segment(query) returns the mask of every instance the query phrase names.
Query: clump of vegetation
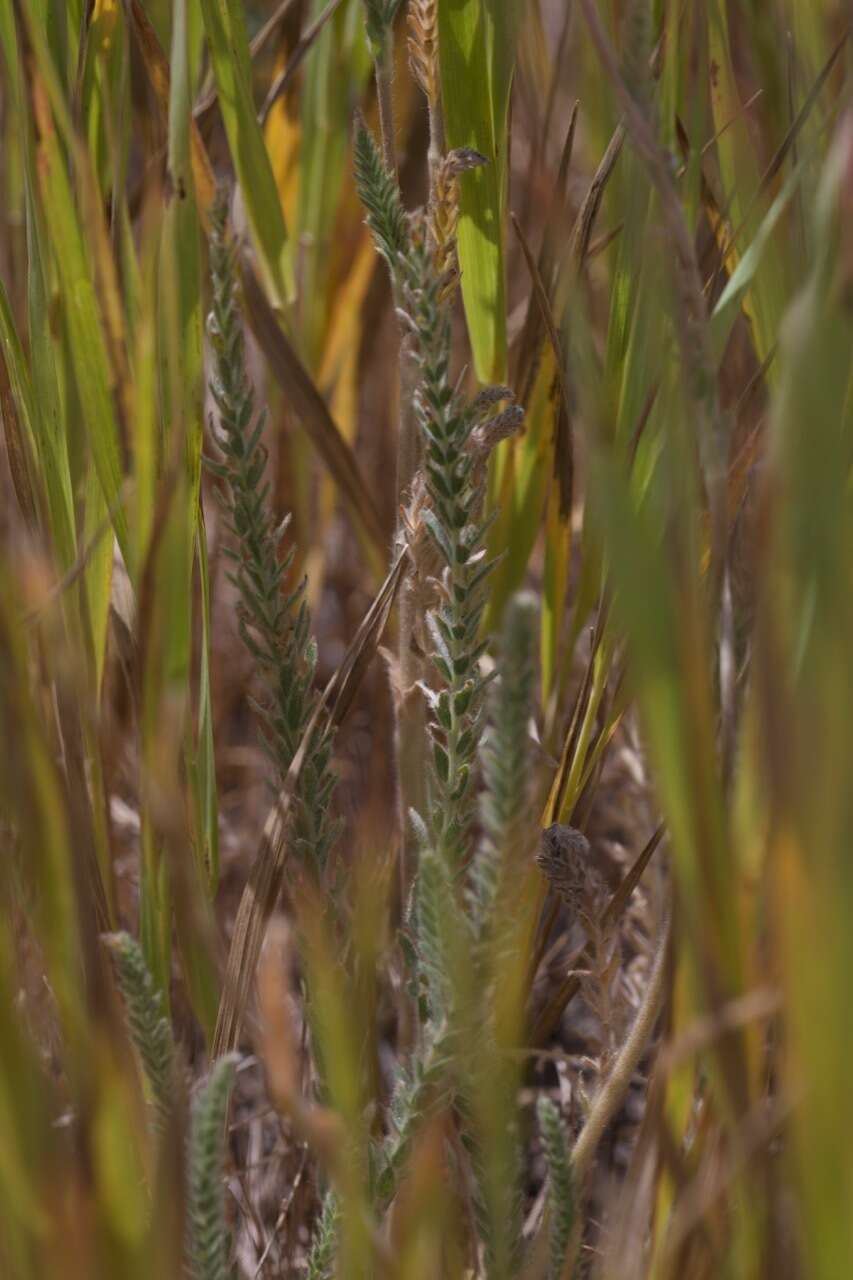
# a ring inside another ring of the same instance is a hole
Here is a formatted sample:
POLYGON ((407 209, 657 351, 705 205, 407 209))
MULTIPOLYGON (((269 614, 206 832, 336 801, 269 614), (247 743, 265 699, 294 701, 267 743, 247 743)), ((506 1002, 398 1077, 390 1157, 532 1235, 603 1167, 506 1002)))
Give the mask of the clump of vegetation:
POLYGON ((759 1274, 837 1280, 853 1260, 848 1108, 851 700, 851 173, 848 13, 838 0, 737 4, 352 0, 315 4, 1 2, 0 421, 3 439, 0 563, 0 828, 6 872, 0 891, 0 1271, 4 1277, 366 1277, 693 1277, 759 1274))

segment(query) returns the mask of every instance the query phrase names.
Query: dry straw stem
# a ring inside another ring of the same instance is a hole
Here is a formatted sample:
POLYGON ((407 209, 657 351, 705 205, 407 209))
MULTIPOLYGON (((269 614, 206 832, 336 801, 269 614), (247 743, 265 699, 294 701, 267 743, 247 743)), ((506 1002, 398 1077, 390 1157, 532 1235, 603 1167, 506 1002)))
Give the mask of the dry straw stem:
POLYGON ((272 372, 297 415, 302 426, 333 479, 364 537, 372 558, 385 560, 386 538, 377 507, 352 448, 342 435, 317 387, 279 324, 254 272, 244 259, 241 264, 241 283, 247 314, 252 330, 268 361, 272 372))
POLYGON ((217 1020, 212 1050, 214 1058, 237 1047, 242 1023, 249 1001, 266 927, 280 895, 289 845, 293 805, 303 765, 311 750, 315 735, 324 731, 328 724, 337 725, 346 713, 383 633, 403 574, 405 555, 401 552, 397 557, 370 609, 361 624, 340 666, 327 685, 311 718, 278 797, 267 818, 253 866, 237 912, 217 1020))
POLYGON ((572 1152, 571 1161, 576 1180, 580 1181, 589 1167, 601 1137, 620 1106, 651 1036, 660 1006, 664 984, 671 927, 671 908, 668 904, 663 919, 660 936, 643 998, 629 1032, 617 1053, 608 1077, 597 1093, 586 1121, 572 1152))
POLYGON ((390 174, 397 178, 397 167, 394 128, 393 92, 394 52, 394 20, 401 0, 364 0, 368 41, 373 57, 381 137, 385 166, 390 174))
MULTIPOLYGON (((416 861, 416 844, 409 820, 410 811, 423 812, 426 800, 426 781, 421 752, 426 726, 425 708, 418 687, 424 671, 417 635, 419 620, 415 574, 409 571, 400 591, 396 663, 391 665, 392 696, 395 719, 395 749, 397 773, 397 812, 400 836, 399 885, 401 903, 405 901, 416 861)), ((370 189, 380 204, 368 210, 368 224, 373 232, 391 208, 395 208, 394 241, 385 251, 395 309, 399 317, 402 300, 397 281, 395 256, 402 248, 405 231, 391 140, 387 136, 388 121, 382 115, 382 100, 380 95, 380 111, 384 164, 378 164, 363 118, 357 112, 354 122, 354 151, 357 182, 362 193, 370 189)), ((398 326, 399 412, 397 447, 395 547, 399 550, 408 546, 405 516, 413 501, 420 456, 419 432, 413 405, 418 376, 411 336, 398 326)), ((382 77, 379 57, 376 63, 377 88, 381 95, 382 77)))

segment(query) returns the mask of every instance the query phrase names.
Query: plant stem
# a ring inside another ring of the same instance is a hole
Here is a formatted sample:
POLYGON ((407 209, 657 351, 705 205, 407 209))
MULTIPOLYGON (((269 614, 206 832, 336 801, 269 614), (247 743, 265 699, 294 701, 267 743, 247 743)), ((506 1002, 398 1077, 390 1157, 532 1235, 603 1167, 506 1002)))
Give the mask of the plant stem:
POLYGON ((374 64, 381 139, 384 163, 389 172, 396 178, 397 174, 396 151, 394 137, 394 120, 392 87, 394 50, 393 31, 390 27, 386 33, 383 47, 374 60, 374 64))
POLYGON ((572 1151, 571 1162, 575 1177, 579 1182, 588 1168, 603 1134, 622 1102, 651 1035, 659 1009, 663 990, 671 927, 671 906, 667 904, 657 948, 642 1001, 630 1030, 617 1055, 608 1077, 597 1093, 590 1112, 572 1151))
MULTIPOLYGON (((424 703, 417 686, 423 674, 423 664, 414 641, 418 615, 413 581, 410 574, 402 586, 399 599, 397 670, 399 685, 394 699, 399 823, 400 837, 399 880, 400 907, 405 903, 415 864, 415 843, 409 819, 409 811, 425 812, 426 796, 426 775, 423 758, 426 723, 424 703)), ((411 354, 411 339, 399 328, 399 412, 396 485, 397 522, 395 534, 395 553, 406 538, 401 515, 409 503, 420 457, 420 438, 413 405, 418 373, 411 354)), ((397 175, 392 86, 394 59, 394 28, 390 25, 374 62, 382 150, 385 167, 396 181, 397 175)), ((401 303, 392 271, 392 290, 396 308, 401 303)))

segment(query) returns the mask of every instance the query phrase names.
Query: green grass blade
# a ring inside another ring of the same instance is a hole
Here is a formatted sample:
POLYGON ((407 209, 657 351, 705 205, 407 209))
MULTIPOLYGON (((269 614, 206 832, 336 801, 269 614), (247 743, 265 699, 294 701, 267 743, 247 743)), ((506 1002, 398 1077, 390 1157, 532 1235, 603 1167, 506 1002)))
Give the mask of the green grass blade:
POLYGON ((517 34, 523 7, 522 0, 458 0, 439 5, 440 62, 444 119, 448 148, 472 147, 487 157, 489 164, 461 175, 458 245, 464 303, 477 374, 482 382, 503 381, 506 369, 506 340, 505 219, 507 176, 508 112, 517 34))
POLYGON ((201 0, 209 51, 219 93, 219 103, 235 169, 245 205, 253 240, 262 268, 265 284, 276 306, 281 310, 293 294, 293 270, 280 198, 253 101, 251 65, 243 6, 240 0, 201 0))
MULTIPOLYGON (((298 204, 300 295, 300 325, 303 349, 312 372, 316 370, 328 324, 330 270, 334 259, 332 238, 345 174, 351 104, 361 91, 371 66, 365 43, 360 2, 343 5, 318 36, 306 65, 301 114, 302 143, 298 204)), ((317 0, 311 16, 321 13, 325 5, 317 0)))
POLYGON ((82 235, 76 206, 48 106, 38 82, 34 87, 40 133, 39 156, 39 178, 46 225, 49 231, 67 328, 71 359, 93 460, 121 549, 127 563, 131 564, 129 533, 122 498, 122 468, 118 424, 111 391, 112 376, 100 310, 92 281, 93 273, 82 235))

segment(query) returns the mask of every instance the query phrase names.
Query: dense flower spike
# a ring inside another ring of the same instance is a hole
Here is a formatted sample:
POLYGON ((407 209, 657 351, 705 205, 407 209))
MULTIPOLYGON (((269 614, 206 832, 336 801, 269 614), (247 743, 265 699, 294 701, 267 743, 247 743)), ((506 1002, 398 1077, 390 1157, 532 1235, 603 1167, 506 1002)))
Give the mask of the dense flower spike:
POLYGON ((451 326, 446 294, 455 258, 454 239, 458 216, 456 176, 483 159, 475 153, 452 153, 442 162, 427 216, 415 215, 409 220, 408 235, 400 235, 402 208, 396 183, 383 167, 376 144, 360 120, 356 132, 356 178, 378 248, 389 263, 401 320, 408 331, 419 373, 414 405, 423 445, 423 478, 429 501, 420 514, 438 552, 441 568, 435 583, 437 602, 426 617, 436 681, 423 689, 430 708, 433 794, 427 825, 430 842, 458 871, 468 854, 473 811, 472 771, 481 732, 485 683, 479 663, 485 648, 479 637, 484 601, 484 586, 491 567, 485 552, 486 521, 482 518, 483 478, 482 456, 495 440, 520 426, 521 411, 514 405, 506 418, 492 411, 512 397, 507 388, 468 403, 450 381, 451 326), (489 423, 500 424, 490 435, 489 423))
POLYGON ((558 1108, 550 1098, 541 1095, 537 1104, 537 1115, 548 1171, 548 1209, 550 1217, 550 1266, 548 1274, 551 1280, 560 1280, 575 1219, 575 1198, 567 1135, 558 1108))
MULTIPOLYGON (((236 566, 230 577, 239 592, 239 632, 251 655, 264 694, 256 706, 263 723, 265 744, 280 783, 290 767, 317 699, 313 686, 317 652, 311 633, 304 581, 289 591, 286 585, 295 554, 291 546, 282 557, 280 548, 290 517, 276 524, 268 505, 269 485, 264 479, 267 455, 262 439, 265 414, 256 412, 253 391, 245 371, 245 347, 240 310, 236 256, 227 234, 227 202, 221 198, 213 211, 211 241, 212 308, 207 325, 216 364, 210 388, 218 410, 216 437, 225 461, 208 465, 225 483, 224 506, 234 545, 227 551, 236 566)), ((330 766, 331 740, 329 734, 318 736, 300 777, 299 808, 295 830, 297 850, 318 869, 323 867, 338 830, 329 813, 334 781, 330 766)))
POLYGON ((534 707, 538 605, 531 593, 520 593, 510 601, 505 619, 498 663, 498 677, 489 694, 489 725, 483 737, 480 752, 483 787, 480 808, 482 835, 469 877, 472 918, 479 932, 488 927, 502 877, 507 873, 510 858, 526 857, 535 821, 533 801, 533 772, 529 725, 534 707))
POLYGON ((127 932, 106 935, 104 940, 113 955, 118 983, 124 1000, 128 1027, 151 1090, 155 1111, 155 1126, 162 1129, 174 1102, 176 1059, 176 1051, 170 1022, 164 1011, 162 997, 145 962, 141 947, 127 932))
POLYGON ((408 237, 406 218, 397 184, 385 167, 381 154, 372 135, 360 115, 356 117, 354 136, 354 169, 359 194, 367 212, 367 222, 379 251, 386 260, 394 277, 400 258, 407 251, 408 237))
POLYGON ((226 1226, 222 1175, 225 1135, 225 1125, 236 1060, 235 1056, 226 1056, 216 1062, 193 1103, 190 1130, 188 1165, 188 1209, 191 1265, 193 1280, 230 1280, 228 1233, 226 1226))

